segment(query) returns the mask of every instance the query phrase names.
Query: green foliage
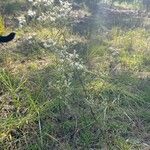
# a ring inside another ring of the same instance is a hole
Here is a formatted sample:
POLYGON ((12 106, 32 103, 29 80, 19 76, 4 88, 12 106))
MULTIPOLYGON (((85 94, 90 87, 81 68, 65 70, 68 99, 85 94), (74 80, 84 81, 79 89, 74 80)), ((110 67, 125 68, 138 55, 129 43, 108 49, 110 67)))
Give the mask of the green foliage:
POLYGON ((22 1, 13 1, 13 0, 10 2, 11 1, 3 3, 3 8, 5 12, 5 13, 11 15, 9 14, 19 13, 17 12, 21 11, 21 7, 24 6, 24 2, 22 1))
POLYGON ((5 29, 4 22, 3 18, 0 16, 0 35, 2 35, 3 34, 5 29))
POLYGON ((133 3, 135 0, 113 0, 114 3, 116 1, 120 3, 126 2, 129 3, 133 3))
MULTIPOLYGON (((150 64, 149 51, 149 40, 150 32, 142 27, 133 29, 116 27, 112 29, 108 30, 97 25, 96 27, 89 31, 91 36, 82 37, 71 31, 72 22, 60 22, 58 26, 43 22, 38 23, 31 19, 27 21, 28 27, 16 28, 17 36, 16 41, 8 43, 5 48, 2 46, 0 52, 0 149, 37 149, 41 150, 58 149, 66 150, 79 149, 110 149, 114 150, 118 149, 123 150, 142 149, 143 143, 148 143, 146 140, 150 130, 149 126, 150 116, 149 110, 150 106, 149 100, 150 94, 149 68, 150 64)), ((9 17, 12 17, 11 13, 20 10, 18 3, 10 3, 6 0, 6 8, 12 8, 9 13, 9 17)), ((96 7, 97 0, 93 1, 85 0, 80 1, 76 0, 76 2, 85 4, 91 9, 96 7)), ((18 0, 17 2, 27 4, 22 0, 18 0)), ((23 16, 27 13, 24 8, 23 16)), ((40 10, 40 5, 38 5, 38 10, 40 10)), ((91 24, 94 26, 94 20, 91 24)), ((41 10, 43 11, 44 5, 41 10)))
POLYGON ((146 54, 149 49, 148 42, 149 44, 149 33, 145 31, 147 30, 141 29, 137 29, 135 30, 123 33, 121 31, 117 30, 115 31, 114 29, 113 33, 112 42, 111 42, 113 46, 120 50, 120 60, 124 66, 128 67, 129 68, 134 70, 138 70, 138 69, 142 68, 142 65, 146 55, 143 55, 143 53, 146 54))

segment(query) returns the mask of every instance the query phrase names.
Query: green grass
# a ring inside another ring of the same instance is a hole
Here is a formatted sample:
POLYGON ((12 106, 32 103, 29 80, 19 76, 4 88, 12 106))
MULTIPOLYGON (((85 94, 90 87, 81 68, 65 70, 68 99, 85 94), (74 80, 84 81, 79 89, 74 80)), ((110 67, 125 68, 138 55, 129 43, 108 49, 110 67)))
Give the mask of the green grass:
POLYGON ((149 31, 141 28, 125 31, 121 29, 115 28, 110 31, 107 36, 99 35, 95 35, 96 39, 88 39, 72 33, 68 28, 61 29, 56 27, 48 28, 41 25, 35 26, 31 23, 29 26, 21 29, 16 29, 18 41, 1 48, 0 53, 0 145, 0 149, 12 149, 17 150, 21 149, 28 150, 41 150, 58 149, 62 150, 83 149, 97 149, 120 150, 142 150, 145 143, 149 144, 149 136, 150 130, 149 125, 150 121, 149 116, 150 103, 149 102, 150 95, 149 64, 149 31), (73 53, 75 47, 80 58, 73 58, 72 62, 66 57, 62 57, 62 50, 67 56, 67 52, 73 53), (47 48, 43 47, 41 40, 53 39, 57 44, 47 48), (86 68, 81 69, 70 64, 82 61, 86 68), (22 38, 32 35, 31 45, 28 40, 22 38), (143 73, 143 78, 139 75, 143 73))
MULTIPOLYGON (((10 59, 6 58, 9 60, 2 64, 3 69, 0 73, 0 81, 2 94, 1 99, 1 119, 0 123, 1 133, 1 147, 4 149, 12 148, 17 149, 24 145, 26 149, 43 149, 56 148, 67 149, 84 148, 88 149, 92 147, 101 148, 107 146, 110 150, 113 144, 114 145, 112 149, 131 149, 139 144, 129 143, 125 141, 129 138, 136 139, 138 134, 138 141, 148 132, 148 125, 149 121, 148 117, 149 99, 148 80, 144 88, 142 88, 143 82, 131 73, 135 70, 138 71, 138 60, 141 66, 142 59, 137 60, 132 64, 137 66, 134 70, 131 65, 132 70, 126 70, 115 76, 110 76, 108 68, 100 68, 106 74, 102 74, 94 67, 92 72, 90 71, 77 71, 69 67, 67 62, 63 63, 59 62, 59 57, 50 51, 48 58, 41 54, 42 59, 46 59, 44 62, 49 64, 39 68, 40 60, 36 57, 30 61, 25 58, 25 65, 20 66, 21 69, 17 72, 14 71, 19 68, 20 62, 17 62, 14 66, 16 69, 11 69, 7 66, 11 60, 10 67, 16 60, 12 60, 14 52, 9 55, 10 59), (142 120, 142 127, 138 126, 142 120), (6 106, 8 110, 4 111, 6 106)), ((97 46, 96 47, 92 47, 90 58, 94 60, 98 55, 99 59, 95 62, 92 62, 95 67, 99 62, 102 67, 104 62, 109 64, 109 58, 106 62, 98 60, 106 60, 110 54, 106 46, 104 52, 98 52, 104 49, 97 46)), ((127 63, 128 59, 133 60, 130 55, 120 55, 121 62, 127 63)), ((23 55, 20 55, 20 61, 23 55)))

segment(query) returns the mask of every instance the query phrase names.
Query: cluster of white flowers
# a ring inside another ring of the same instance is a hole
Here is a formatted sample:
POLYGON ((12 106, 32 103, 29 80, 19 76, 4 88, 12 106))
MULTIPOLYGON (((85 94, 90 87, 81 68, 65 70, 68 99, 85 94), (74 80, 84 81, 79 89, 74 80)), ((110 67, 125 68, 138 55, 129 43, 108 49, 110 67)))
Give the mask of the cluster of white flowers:
POLYGON ((37 9, 42 8, 43 5, 45 7, 53 5, 54 1, 55 0, 28 0, 28 3, 30 3, 30 7, 31 6, 27 12, 26 14, 22 15, 19 17, 17 17, 17 19, 19 23, 19 27, 23 27, 25 24, 26 26, 27 20, 28 17, 33 18, 35 19, 36 17, 38 21, 50 19, 50 21, 54 21, 53 22, 55 21, 55 17, 52 16, 54 16, 52 12, 52 15, 50 15, 52 10, 45 12, 47 13, 39 12, 39 10, 37 9))
POLYGON ((54 0, 28 0, 28 2, 29 2, 34 6, 42 4, 44 4, 44 6, 47 6, 53 4, 54 0))
POLYGON ((71 11, 69 15, 71 16, 69 17, 76 19, 81 19, 86 17, 84 16, 90 16, 91 14, 90 13, 83 10, 73 10, 75 11, 71 11))
POLYGON ((56 14, 52 12, 48 12, 44 13, 40 13, 42 14, 36 19, 39 21, 44 21, 48 20, 52 22, 55 22, 56 20, 56 14))
POLYGON ((37 20, 39 22, 43 22, 47 23, 51 22, 52 23, 56 23, 56 21, 63 20, 63 19, 65 20, 69 19, 78 20, 84 18, 84 17, 89 15, 86 11, 80 10, 73 10, 73 3, 70 2, 66 0, 59 0, 59 5, 56 5, 54 2, 54 0, 29 0, 27 1, 30 5, 29 9, 25 15, 18 18, 19 23, 19 27, 21 27, 26 24, 29 16, 30 20, 32 19, 37 20))
POLYGON ((75 68, 79 70, 83 70, 87 67, 84 66, 82 61, 79 57, 79 56, 75 50, 73 51, 75 52, 71 53, 67 52, 65 49, 61 51, 60 50, 59 55, 61 59, 60 60, 63 64, 64 62, 67 63, 71 68, 75 68))
POLYGON ((26 26, 26 19, 24 15, 21 16, 17 18, 18 20, 19 27, 21 27, 22 28, 25 24, 26 26))
POLYGON ((78 62, 73 62, 69 65, 71 65, 71 67, 75 67, 76 69, 81 70, 85 69, 85 66, 82 64, 78 62))
MULTIPOLYGON (((37 19, 37 21, 49 21, 54 22, 58 19, 64 19, 71 18, 75 19, 80 18, 84 18, 85 16, 85 15, 84 11, 78 10, 73 10, 72 3, 67 1, 68 0, 59 0, 59 5, 55 5, 54 2, 54 0, 28 0, 28 3, 30 3, 30 7, 31 6, 25 15, 18 18, 19 22, 19 26, 21 27, 26 24, 26 20, 29 16, 32 20, 32 18, 37 19)), ((72 68, 81 69, 81 70, 85 69, 85 67, 82 62, 75 50, 74 51, 73 53, 69 53, 65 47, 60 50, 57 51, 56 44, 56 42, 51 39, 49 39, 47 40, 42 42, 44 48, 47 48, 55 51, 60 57, 60 59, 62 63, 66 63, 72 68)), ((34 38, 30 36, 25 40, 25 43, 28 43, 29 45, 34 43, 34 38)), ((77 43, 73 40, 75 39, 70 39, 70 42, 75 44, 77 43)))
POLYGON ((58 19, 62 19, 70 17, 69 16, 70 11, 71 13, 72 8, 72 4, 66 1, 60 1, 60 5, 56 6, 52 5, 53 4, 52 2, 46 5, 43 4, 43 6, 53 6, 50 10, 43 13, 43 12, 41 13, 37 19, 39 21, 43 21, 48 20, 52 22, 54 22, 58 19))
POLYGON ((51 49, 55 47, 56 43, 53 39, 49 39, 45 41, 43 41, 43 46, 46 48, 51 48, 51 49))
POLYGON ((32 44, 33 38, 33 36, 29 35, 31 36, 26 37, 26 39, 24 39, 30 43, 28 44, 32 44))
POLYGON ((32 17, 36 16, 36 11, 31 10, 29 9, 27 13, 28 16, 32 17))
MULTIPOLYGON (((72 61, 72 60, 80 58, 79 57, 79 56, 74 49, 74 53, 72 54, 66 51, 67 50, 62 50, 61 52, 60 50, 60 54, 59 52, 61 59, 62 57, 62 61, 68 60, 68 61, 72 61), (66 60, 64 60, 64 59, 65 59, 66 60)), ((66 47, 63 48, 66 49, 66 47)))

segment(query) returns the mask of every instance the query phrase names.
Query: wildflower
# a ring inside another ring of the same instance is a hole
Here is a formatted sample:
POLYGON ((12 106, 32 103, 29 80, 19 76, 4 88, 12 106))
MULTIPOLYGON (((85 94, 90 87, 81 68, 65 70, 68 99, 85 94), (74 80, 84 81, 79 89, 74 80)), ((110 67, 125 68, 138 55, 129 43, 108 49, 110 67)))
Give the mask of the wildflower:
POLYGON ((25 16, 21 16, 17 18, 19 23, 19 27, 23 27, 24 24, 25 26, 26 22, 25 16))
POLYGON ((28 16, 32 17, 36 15, 36 12, 31 10, 27 10, 29 11, 27 12, 28 16))
POLYGON ((52 39, 48 39, 47 41, 43 43, 43 45, 45 48, 49 48, 55 46, 56 45, 56 41, 55 43, 52 39))

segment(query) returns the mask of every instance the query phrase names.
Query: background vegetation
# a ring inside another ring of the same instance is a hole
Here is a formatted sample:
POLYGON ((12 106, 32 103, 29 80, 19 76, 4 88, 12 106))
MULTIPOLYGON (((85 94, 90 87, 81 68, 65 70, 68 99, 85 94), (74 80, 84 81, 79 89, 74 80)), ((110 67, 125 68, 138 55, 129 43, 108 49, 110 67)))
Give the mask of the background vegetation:
POLYGON ((47 150, 51 149, 70 150, 78 149, 123 150, 145 150, 150 148, 150 69, 150 28, 149 9, 150 3, 146 0, 104 0, 78 0, 64 1, 50 0, 44 1, 30 0, 26 1, 20 0, 6 0, 0 2, 0 35, 4 35, 12 31, 17 33, 15 40, 5 45, 0 45, 0 149, 5 150, 47 150))

